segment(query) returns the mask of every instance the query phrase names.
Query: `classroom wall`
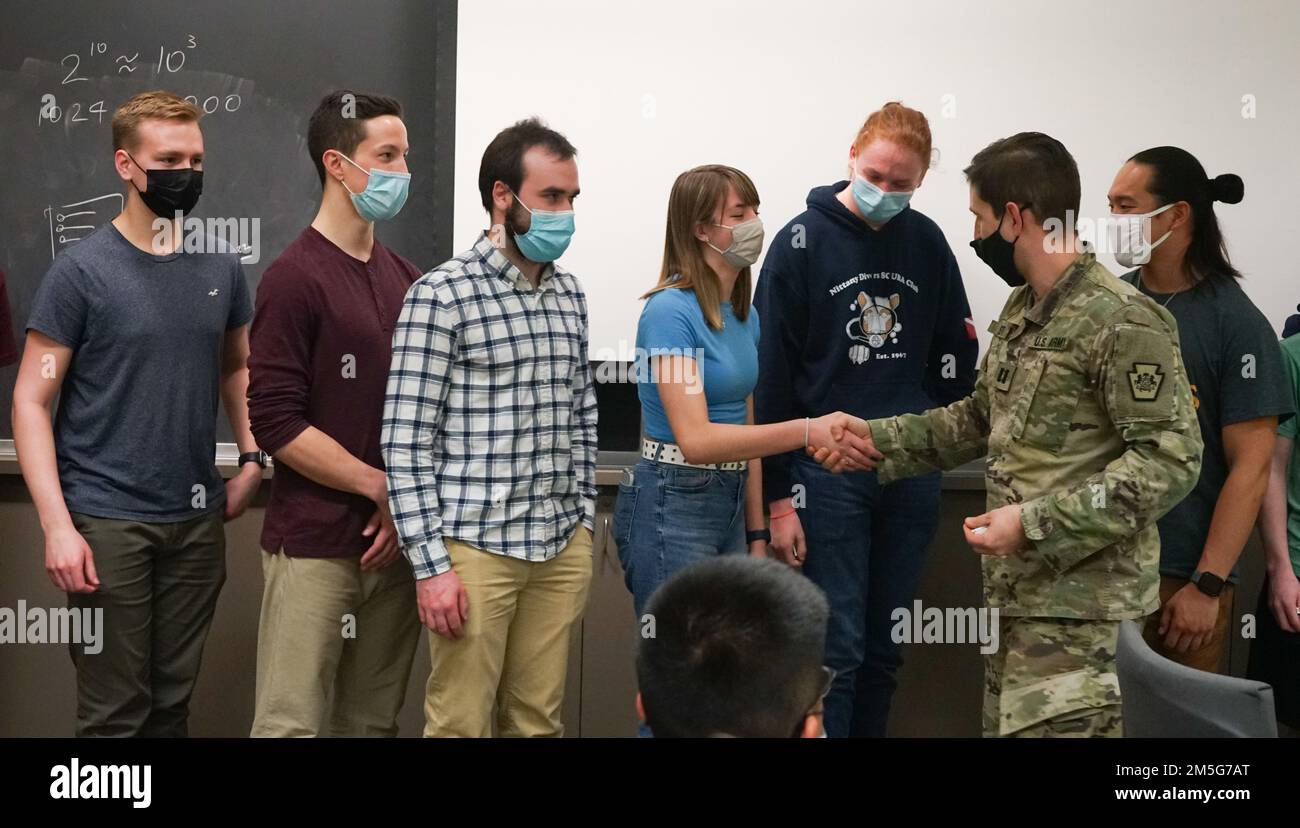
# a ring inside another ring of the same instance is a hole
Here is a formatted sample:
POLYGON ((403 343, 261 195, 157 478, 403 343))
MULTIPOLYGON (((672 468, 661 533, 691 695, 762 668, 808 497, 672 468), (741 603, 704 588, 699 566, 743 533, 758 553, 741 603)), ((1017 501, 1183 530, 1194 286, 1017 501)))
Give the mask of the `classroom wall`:
POLYGON ((728 163, 749 172, 760 192, 764 221, 775 230, 801 211, 810 187, 844 178, 849 144, 868 113, 896 98, 928 114, 938 153, 913 206, 938 221, 961 264, 982 344, 1009 291, 967 247, 973 231, 962 167, 988 142, 1026 129, 1050 133, 1072 150, 1081 171, 1084 217, 1107 214, 1106 192, 1120 165, 1137 151, 1164 143, 1182 146, 1198 156, 1211 175, 1233 171, 1244 178, 1246 197, 1240 205, 1217 205, 1234 261, 1247 277, 1242 286, 1278 330, 1300 300, 1300 281, 1285 226, 1300 168, 1293 137, 1300 133, 1300 85, 1296 84, 1295 33, 1300 30, 1300 5, 1292 0, 1105 0, 1084 4, 1013 0, 995 2, 818 0, 799 4, 681 0, 634 4, 579 0, 554 3, 504 0, 459 6, 454 246, 464 250, 486 223, 475 186, 478 162, 493 134, 519 118, 539 114, 576 144, 581 181, 575 241, 561 263, 580 277, 589 295, 593 359, 631 348, 642 293, 658 278, 668 191, 676 174, 699 163, 728 163))

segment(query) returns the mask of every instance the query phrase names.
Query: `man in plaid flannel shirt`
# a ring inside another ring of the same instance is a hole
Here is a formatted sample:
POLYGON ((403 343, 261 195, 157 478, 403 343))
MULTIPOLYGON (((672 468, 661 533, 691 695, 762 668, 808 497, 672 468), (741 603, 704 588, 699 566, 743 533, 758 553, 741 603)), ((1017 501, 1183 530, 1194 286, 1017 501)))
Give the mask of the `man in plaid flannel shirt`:
POLYGON ((591 576, 596 464, 596 401, 587 352, 587 304, 577 279, 554 264, 571 237, 578 178, 574 147, 562 136, 532 118, 502 130, 485 151, 479 173, 480 195, 493 224, 469 250, 426 274, 408 291, 395 331, 382 434, 390 503, 403 550, 414 568, 420 619, 430 630, 431 673, 426 690, 426 736, 490 736, 494 709, 500 736, 559 736, 571 631, 584 612, 591 576))

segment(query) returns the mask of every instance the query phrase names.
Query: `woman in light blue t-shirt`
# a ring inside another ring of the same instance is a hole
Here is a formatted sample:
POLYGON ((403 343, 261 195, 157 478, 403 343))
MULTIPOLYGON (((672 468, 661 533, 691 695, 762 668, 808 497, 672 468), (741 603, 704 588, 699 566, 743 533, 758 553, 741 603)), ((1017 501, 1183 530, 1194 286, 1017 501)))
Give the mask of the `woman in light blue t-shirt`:
POLYGON ((844 413, 753 426, 752 393, 758 378, 757 346, 760 321, 751 304, 751 265, 758 259, 764 239, 756 189, 748 176, 732 167, 708 164, 679 175, 670 194, 663 266, 659 282, 648 294, 637 328, 637 377, 644 429, 641 459, 620 486, 614 521, 615 539, 639 619, 652 592, 678 569, 704 557, 745 552, 765 557, 767 537, 757 457, 832 444, 846 446, 851 458, 841 469, 872 467, 877 452, 857 435, 865 423, 844 413))

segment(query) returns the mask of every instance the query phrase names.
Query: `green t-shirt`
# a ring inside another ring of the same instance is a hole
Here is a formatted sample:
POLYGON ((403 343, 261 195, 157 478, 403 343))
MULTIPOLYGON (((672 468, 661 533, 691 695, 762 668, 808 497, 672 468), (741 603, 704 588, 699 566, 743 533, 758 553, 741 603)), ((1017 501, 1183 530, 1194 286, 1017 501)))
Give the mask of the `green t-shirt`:
MULTIPOLYGON (((1300 578, 1300 451, 1293 447, 1287 478, 1287 533, 1290 556, 1294 571, 1300 578)), ((1300 334, 1296 334, 1281 342, 1284 367, 1289 383, 1291 397, 1300 411, 1300 334)), ((1293 417, 1279 425, 1277 434, 1296 442, 1300 417, 1293 417)))

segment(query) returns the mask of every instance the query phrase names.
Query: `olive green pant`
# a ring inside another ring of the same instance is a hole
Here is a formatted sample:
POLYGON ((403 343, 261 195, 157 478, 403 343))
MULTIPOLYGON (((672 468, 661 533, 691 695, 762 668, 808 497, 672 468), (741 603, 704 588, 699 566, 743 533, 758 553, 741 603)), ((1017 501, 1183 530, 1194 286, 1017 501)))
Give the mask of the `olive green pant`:
POLYGON ((292 557, 261 552, 265 582, 259 626, 254 722, 251 737, 394 736, 420 634, 414 583, 410 564, 402 556, 378 570, 361 570, 359 559, 292 557))
POLYGON ((1123 735, 1119 685, 1115 662, 1120 621, 1102 620, 1000 616, 999 650, 986 656, 986 684, 983 728, 985 737, 1119 737, 1123 735))
POLYGON ((100 586, 94 593, 69 593, 68 605, 77 609, 103 609, 102 652, 86 655, 79 644, 70 647, 77 676, 77 736, 186 736, 190 699, 200 667, 203 648, 226 575, 223 511, 219 508, 191 520, 173 523, 151 523, 71 514, 74 525, 90 547, 100 586))

